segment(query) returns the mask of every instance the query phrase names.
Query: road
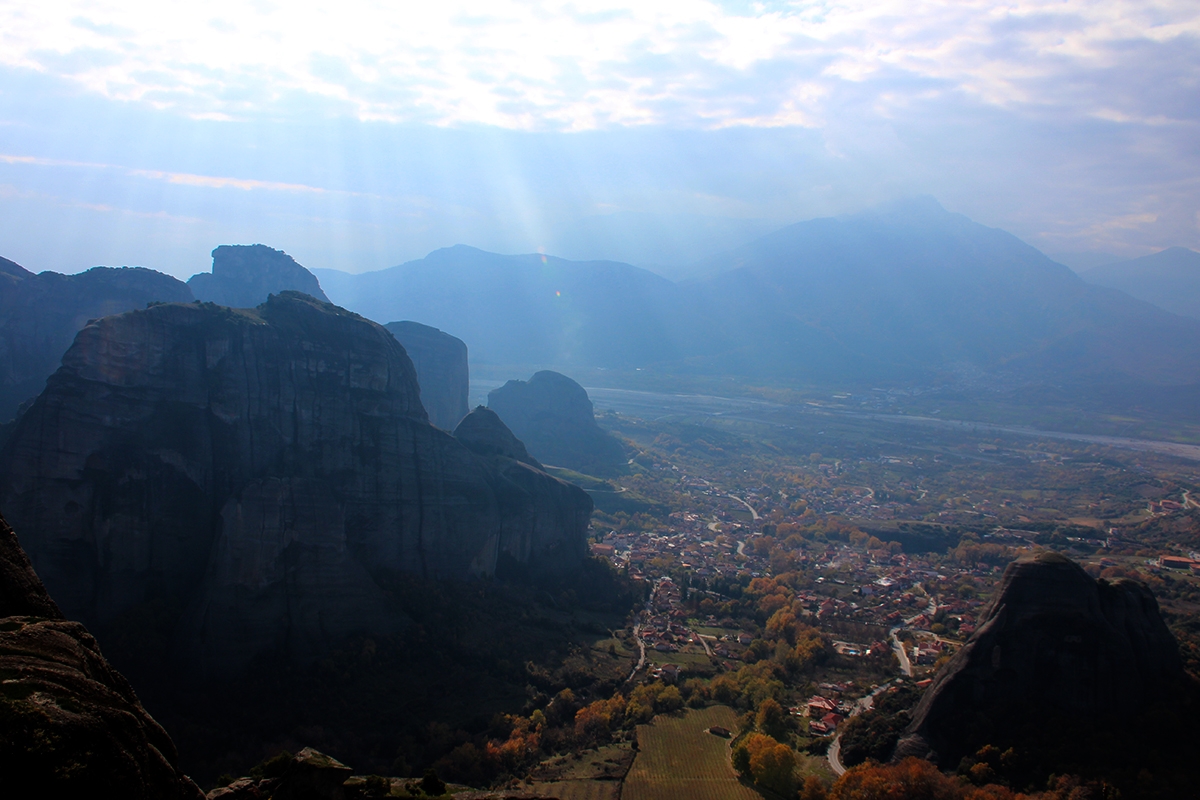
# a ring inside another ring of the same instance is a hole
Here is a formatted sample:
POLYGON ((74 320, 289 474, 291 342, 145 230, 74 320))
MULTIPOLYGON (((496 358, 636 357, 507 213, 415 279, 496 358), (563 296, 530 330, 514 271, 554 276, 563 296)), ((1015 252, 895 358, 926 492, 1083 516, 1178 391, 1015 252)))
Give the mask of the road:
POLYGON ((898 638, 897 633, 901 630, 902 626, 898 626, 891 629, 889 637, 894 651, 896 654, 900 664, 901 670, 905 676, 911 677, 913 673, 911 663, 903 644, 898 638))
POLYGON ((640 653, 638 661, 632 670, 627 680, 632 681, 638 672, 644 667, 646 654, 644 642, 640 636, 640 623, 634 625, 633 632, 634 638, 638 645, 640 653))
POLYGON ((706 640, 709 639, 716 641, 716 637, 712 636, 708 636, 697 633, 696 636, 704 648, 707 654, 710 658, 713 657, 713 653, 706 640))
MULTIPOLYGON (((872 708, 874 699, 878 694, 890 688, 891 682, 889 681, 877 687, 870 693, 857 701, 851 711, 850 717, 856 716, 872 708)), ((840 758, 840 743, 841 733, 839 732, 835 737, 827 752, 827 756, 832 770, 839 776, 845 773, 846 769, 842 764, 840 758)))

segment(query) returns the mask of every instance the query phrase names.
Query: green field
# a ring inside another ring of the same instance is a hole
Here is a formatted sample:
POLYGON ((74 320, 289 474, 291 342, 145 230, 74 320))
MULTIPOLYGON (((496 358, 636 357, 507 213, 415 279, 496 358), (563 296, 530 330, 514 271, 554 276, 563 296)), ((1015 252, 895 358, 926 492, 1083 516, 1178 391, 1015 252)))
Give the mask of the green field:
POLYGON ((690 710, 675 716, 657 716, 651 724, 637 726, 639 752, 625 782, 621 800, 761 800, 760 795, 739 782, 730 762, 729 740, 708 733, 707 729, 714 725, 735 729, 737 714, 728 706, 716 706, 703 709, 690 710))

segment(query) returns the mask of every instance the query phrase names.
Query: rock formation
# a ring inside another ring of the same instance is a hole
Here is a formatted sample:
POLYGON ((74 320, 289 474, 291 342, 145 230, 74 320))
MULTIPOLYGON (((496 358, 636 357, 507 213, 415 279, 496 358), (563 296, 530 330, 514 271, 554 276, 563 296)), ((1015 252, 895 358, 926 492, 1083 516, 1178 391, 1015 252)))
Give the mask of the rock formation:
POLYGON ((404 347, 415 367, 420 388, 421 399, 432 424, 451 432, 468 413, 469 375, 467 346, 463 341, 436 328, 411 321, 388 322, 385 326, 404 347))
POLYGON ((177 767, 177 754, 170 738, 141 705, 125 678, 106 661, 96 642, 82 625, 65 619, 36 576, 12 529, 0 516, 0 673, 4 678, 0 699, 0 775, 6 788, 25 786, 29 796, 62 797, 145 797, 199 800, 203 794, 177 767))
POLYGON ((512 380, 488 394, 488 407, 494 410, 533 455, 544 463, 583 472, 608 470, 627 461, 621 443, 596 425, 593 406, 584 388, 572 379, 553 371, 539 371, 528 382, 512 380))
POLYGON ((952 768, 960 758, 985 743, 1001 744, 985 738, 1019 726, 1034 717, 1043 721, 1060 714, 1073 720, 1116 720, 1166 697, 1184 676, 1178 645, 1161 618, 1155 598, 1145 585, 1124 578, 1111 583, 1092 579, 1079 565, 1056 553, 1044 552, 1009 564, 995 598, 982 614, 980 626, 962 649, 941 670, 915 710, 912 722, 897 747, 896 758, 913 755, 932 758, 952 768))
POLYGON ((585 556, 583 538, 563 539, 557 531, 586 528, 594 504, 584 491, 575 485, 555 479, 550 483, 538 463, 495 413, 488 408, 478 407, 463 419, 454 432, 455 438, 476 454, 488 459, 498 479, 497 496, 512 506, 503 516, 504 526, 499 539, 498 567, 501 577, 508 577, 505 573, 523 573, 525 564, 539 569, 543 563, 577 563, 585 556))
POLYGON ((283 652, 300 661, 322 652, 327 644, 354 631, 387 633, 405 624, 382 586, 410 572, 434 579, 494 574, 500 552, 513 555, 534 571, 567 571, 582 561, 590 501, 582 492, 530 467, 513 479, 510 465, 480 456, 426 420, 412 363, 391 333, 359 316, 298 293, 284 292, 255 309, 234 309, 208 304, 167 304, 98 320, 81 331, 46 390, 20 420, 0 454, 0 505, 21 528, 31 560, 65 612, 91 626, 101 638, 139 608, 180 609, 173 629, 178 655, 217 670, 235 669, 261 651, 283 652))
POLYGON ((0 258, 0 423, 11 419, 21 404, 37 396, 47 379, 58 367, 63 354, 71 344, 77 332, 91 319, 144 307, 152 301, 185 302, 194 299, 186 285, 170 276, 142 268, 113 268, 97 267, 76 275, 45 272, 35 275, 13 262, 0 258))
POLYGON ((249 245, 222 245, 212 251, 213 264, 211 273, 199 273, 188 279, 188 285, 197 300, 238 308, 253 308, 264 302, 270 294, 288 290, 301 292, 321 300, 328 301, 316 277, 287 254, 261 244, 249 245))

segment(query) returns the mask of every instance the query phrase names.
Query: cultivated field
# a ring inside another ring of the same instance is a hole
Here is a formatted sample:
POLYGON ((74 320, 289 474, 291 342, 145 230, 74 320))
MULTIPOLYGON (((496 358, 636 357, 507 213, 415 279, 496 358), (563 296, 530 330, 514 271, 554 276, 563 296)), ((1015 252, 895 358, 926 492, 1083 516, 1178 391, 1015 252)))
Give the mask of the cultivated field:
POLYGON ((707 729, 714 725, 734 729, 736 722, 736 713, 727 706, 715 706, 699 710, 690 710, 678 716, 657 716, 651 724, 637 726, 639 752, 626 779, 620 800, 761 800, 760 795, 739 783, 730 761, 728 740, 708 733, 707 729))
POLYGON ((618 800, 621 796, 621 783, 617 781, 577 780, 570 780, 557 782, 538 783, 529 787, 528 791, 535 793, 543 797, 559 800, 618 800))

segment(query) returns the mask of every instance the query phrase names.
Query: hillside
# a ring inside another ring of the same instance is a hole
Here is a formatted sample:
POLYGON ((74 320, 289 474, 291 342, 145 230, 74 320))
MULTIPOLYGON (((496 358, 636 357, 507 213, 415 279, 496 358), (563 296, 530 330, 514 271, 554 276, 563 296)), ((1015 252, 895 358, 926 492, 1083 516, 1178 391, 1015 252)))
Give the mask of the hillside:
POLYGON ((1082 273, 1082 278, 1090 283, 1115 289, 1179 315, 1200 320, 1200 253, 1181 247, 1172 247, 1148 256, 1097 267, 1082 273))
POLYGON ((715 370, 736 370, 741 363, 748 372, 815 378, 917 379, 937 374, 978 371, 1025 381, 1084 382, 1107 380, 1164 385, 1200 383, 1200 325, 1174 317, 1118 292, 1093 286, 1012 235, 945 211, 935 200, 925 198, 846 217, 813 220, 790 226, 713 260, 726 270, 694 285, 717 323, 727 351, 708 357, 715 370))

